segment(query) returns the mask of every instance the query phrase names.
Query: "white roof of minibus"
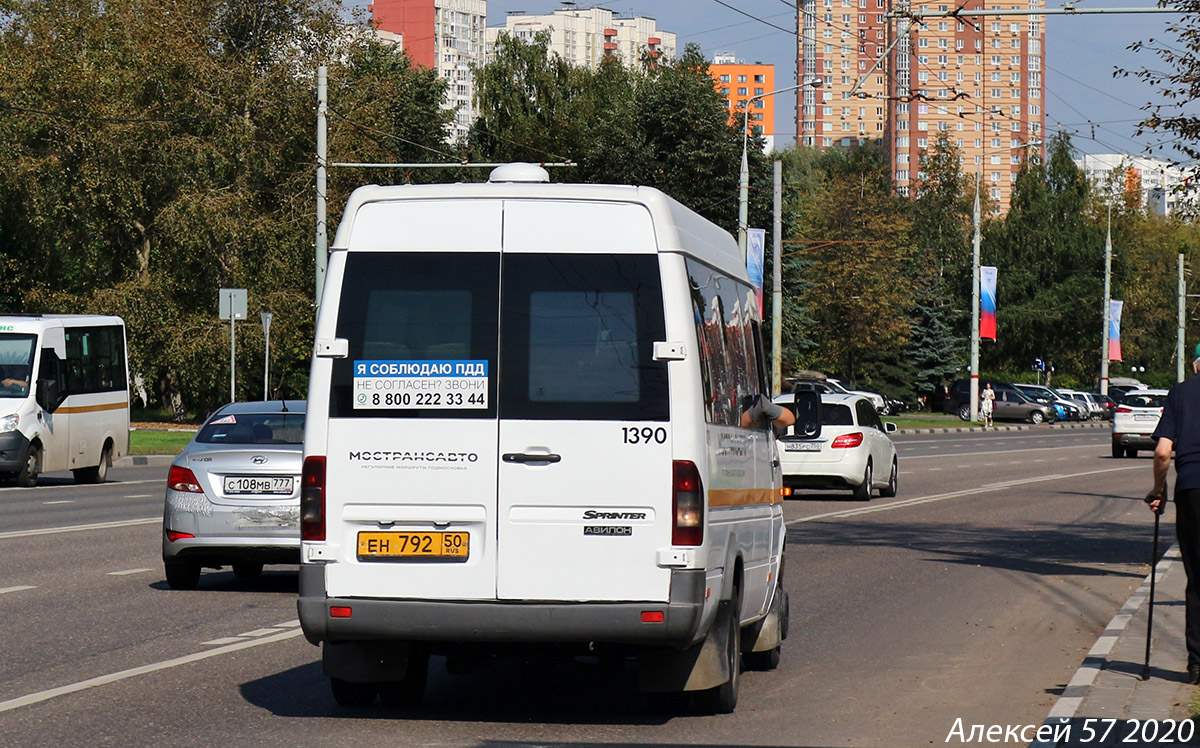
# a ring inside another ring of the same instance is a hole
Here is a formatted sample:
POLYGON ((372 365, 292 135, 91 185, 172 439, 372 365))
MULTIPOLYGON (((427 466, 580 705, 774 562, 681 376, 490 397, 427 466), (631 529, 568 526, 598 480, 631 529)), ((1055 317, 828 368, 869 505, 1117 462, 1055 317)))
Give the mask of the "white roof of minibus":
POLYGON ((696 258, 737 279, 747 280, 745 264, 737 243, 730 234, 656 188, 611 185, 504 182, 420 185, 366 186, 357 188, 350 197, 331 249, 345 249, 353 228, 353 218, 361 207, 368 203, 406 200, 487 199, 523 199, 570 200, 640 204, 646 207, 652 217, 659 251, 682 253, 696 258))
POLYGON ((46 314, 42 315, 22 315, 0 316, 0 330, 8 332, 20 332, 25 333, 38 332, 47 328, 74 325, 124 325, 123 319, 115 316, 67 314, 46 314))

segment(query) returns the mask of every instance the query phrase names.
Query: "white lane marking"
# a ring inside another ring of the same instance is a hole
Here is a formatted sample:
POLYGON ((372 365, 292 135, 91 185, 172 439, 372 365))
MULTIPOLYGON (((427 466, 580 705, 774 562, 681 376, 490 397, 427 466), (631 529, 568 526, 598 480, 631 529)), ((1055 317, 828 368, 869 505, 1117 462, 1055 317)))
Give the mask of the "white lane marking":
POLYGON ((195 662, 209 658, 300 636, 302 632, 298 630, 290 630, 266 637, 234 643, 214 649, 187 655, 106 675, 0 702, 0 713, 52 699, 61 696, 120 681, 126 679, 195 662))
POLYGON ((208 641, 202 643, 202 646, 219 646, 244 641, 246 640, 244 638, 234 636, 236 637, 223 637, 208 641))
POLYGON ((825 519, 842 518, 891 510, 984 493, 988 493, 1016 486, 1056 480, 1132 470, 1145 470, 1142 465, 1076 473, 1034 477, 993 484, 947 493, 896 501, 875 506, 828 513, 804 517, 786 522, 786 526, 825 519))
MULTIPOLYGON (((1006 455, 1015 454, 1025 452, 1045 452, 1047 448, 1038 448, 1034 449, 1022 449, 1006 450, 984 451, 950 454, 928 455, 900 455, 906 460, 937 458, 945 458, 963 456, 976 456, 997 454, 1006 455)), ((1095 449, 1102 445, 1081 445, 1054 448, 1057 449, 1095 449)))
POLYGON ((108 572, 107 574, 111 576, 120 576, 129 575, 151 571, 151 569, 145 568, 136 568, 127 570, 108 572))
POLYGON ((935 472, 940 471, 943 469, 941 468, 931 468, 926 472, 935 472))
POLYGON ((239 637, 248 638, 255 638, 267 635, 272 633, 276 633, 275 629, 271 628, 262 628, 236 635, 239 637))
MULTIPOLYGON (((57 490, 72 489, 85 489, 96 490, 98 485, 92 484, 67 484, 69 485, 33 487, 28 488, 18 487, 10 487, 0 488, 0 492, 33 491, 51 489, 57 490)), ((151 483, 162 483, 165 487, 165 478, 158 478, 154 479, 146 479, 126 481, 113 481, 101 485, 108 487, 119 487, 138 484, 151 483)))
POLYGON ((290 621, 278 624, 274 626, 255 630, 234 636, 220 638, 208 641, 202 643, 202 646, 208 646, 223 645, 254 638, 262 637, 267 635, 279 633, 281 629, 292 629, 297 628, 301 625, 298 619, 294 619, 290 621))
POLYGON ((49 505, 70 504, 75 503, 75 500, 54 500, 50 501, 41 502, 45 505, 49 505))
POLYGON ((146 494, 142 495, 130 495, 123 498, 133 499, 144 498, 151 498, 157 495, 154 494, 146 494))
POLYGON ((900 470, 899 475, 909 475, 913 474, 913 471, 901 471, 900 470))
POLYGON ((13 531, 0 533, 0 540, 6 539, 36 536, 72 532, 77 532, 100 529, 109 529, 157 523, 162 521, 162 517, 151 517, 131 520, 117 521, 84 525, 69 526, 20 531, 13 531))
POLYGON ((21 585, 4 588, 0 588, 0 594, 3 594, 27 590, 36 589, 36 586, 26 585, 21 585))

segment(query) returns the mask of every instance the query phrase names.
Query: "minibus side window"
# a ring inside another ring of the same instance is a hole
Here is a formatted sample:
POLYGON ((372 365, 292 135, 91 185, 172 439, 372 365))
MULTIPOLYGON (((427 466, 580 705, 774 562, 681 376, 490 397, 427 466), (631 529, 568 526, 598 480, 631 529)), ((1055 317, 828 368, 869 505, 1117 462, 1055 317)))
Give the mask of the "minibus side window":
POLYGON ((716 425, 739 426, 742 411, 764 391, 759 364, 761 353, 757 339, 758 312, 755 293, 747 284, 731 279, 699 262, 689 259, 687 265, 700 351, 702 384, 704 388, 706 422, 716 425))

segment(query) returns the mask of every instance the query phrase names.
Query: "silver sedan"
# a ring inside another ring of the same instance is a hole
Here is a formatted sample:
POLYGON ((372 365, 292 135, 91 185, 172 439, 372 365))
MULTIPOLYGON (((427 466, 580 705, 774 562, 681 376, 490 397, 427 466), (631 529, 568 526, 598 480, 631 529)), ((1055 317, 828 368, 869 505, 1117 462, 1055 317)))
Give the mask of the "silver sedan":
POLYGON ((237 578, 257 577, 266 563, 299 564, 299 504, 305 410, 305 400, 230 403, 215 411, 171 465, 168 475, 163 522, 162 553, 167 581, 172 589, 195 589, 202 567, 217 568, 230 564, 237 578))

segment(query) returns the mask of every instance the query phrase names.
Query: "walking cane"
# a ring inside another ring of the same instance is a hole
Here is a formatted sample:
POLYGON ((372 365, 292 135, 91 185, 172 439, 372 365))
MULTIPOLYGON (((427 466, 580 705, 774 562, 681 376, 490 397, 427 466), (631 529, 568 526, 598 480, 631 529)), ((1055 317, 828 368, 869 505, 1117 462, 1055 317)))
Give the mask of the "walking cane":
POLYGON ((1158 495, 1148 495, 1145 500, 1149 503, 1157 499, 1161 499, 1158 509, 1154 513, 1154 524, 1153 547, 1151 564, 1150 589, 1144 665, 1141 676, 1141 681, 1149 680, 1150 673, 1151 639, 1152 635, 1155 586, 1157 571, 1160 516, 1165 511, 1166 495, 1165 485, 1162 493, 1158 495))

